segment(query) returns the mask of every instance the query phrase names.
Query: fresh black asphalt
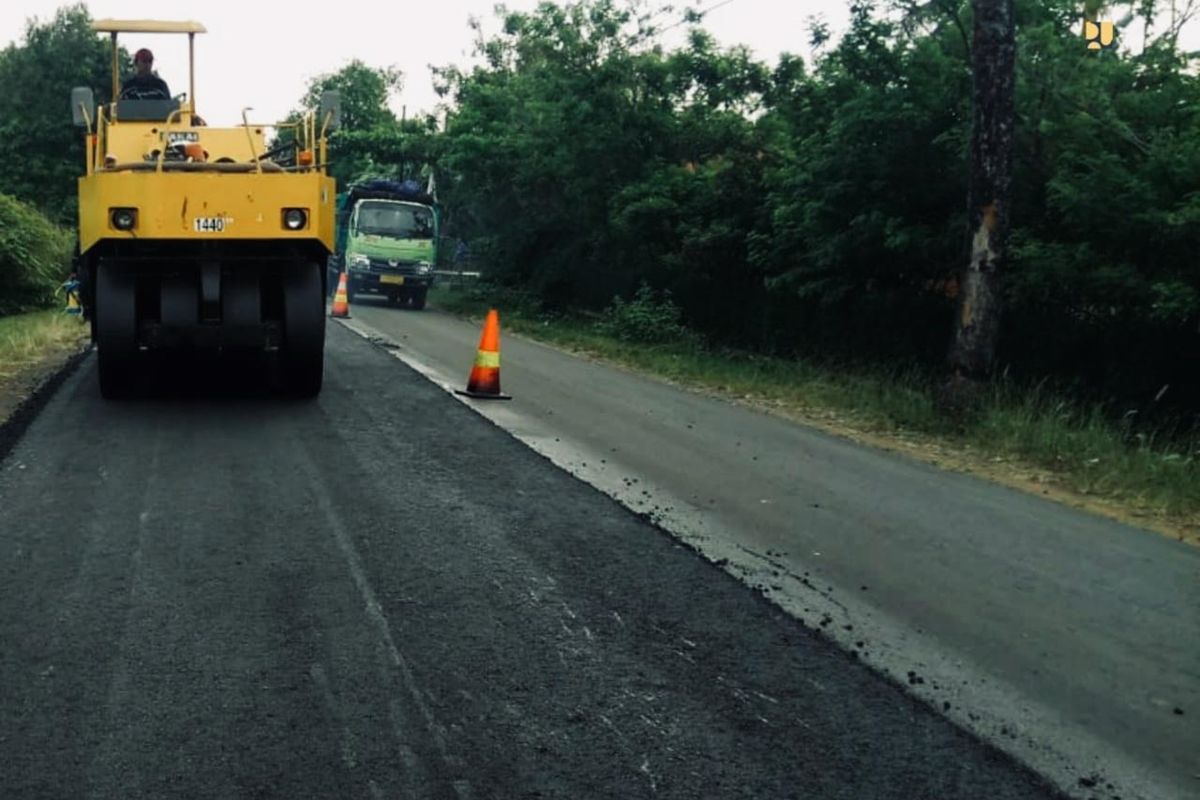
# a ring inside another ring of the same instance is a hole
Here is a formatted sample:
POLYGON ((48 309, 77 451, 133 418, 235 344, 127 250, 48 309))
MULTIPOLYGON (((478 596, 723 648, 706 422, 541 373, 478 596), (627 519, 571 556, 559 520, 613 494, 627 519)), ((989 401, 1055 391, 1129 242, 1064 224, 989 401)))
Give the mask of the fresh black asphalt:
POLYGON ((67 378, 0 464, 0 798, 801 798, 992 799, 1053 797, 1043 780, 968 735, 651 524, 558 469, 380 350, 337 326, 330 326, 325 390, 315 402, 292 402, 233 383, 228 392, 170 392, 112 404, 99 398, 93 357, 67 378))

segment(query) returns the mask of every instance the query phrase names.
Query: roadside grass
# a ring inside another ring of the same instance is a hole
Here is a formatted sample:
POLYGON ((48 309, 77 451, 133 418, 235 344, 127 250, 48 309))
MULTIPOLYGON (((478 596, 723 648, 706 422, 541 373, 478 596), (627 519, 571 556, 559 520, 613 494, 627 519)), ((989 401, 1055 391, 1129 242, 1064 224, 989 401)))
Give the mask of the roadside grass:
POLYGON ((1173 534, 1182 528, 1193 542, 1200 543, 1200 435, 1170 436, 1163 432, 1138 432, 1114 422, 1100 407, 1071 402, 1048 390, 999 379, 992 385, 978 417, 964 429, 951 428, 935 412, 933 376, 916 368, 883 369, 768 357, 707 346, 688 335, 653 344, 623 341, 605 330, 601 314, 546 314, 529 295, 481 286, 433 289, 431 303, 451 313, 480 319, 491 306, 500 309, 502 328, 691 387, 712 392, 841 429, 865 433, 906 449, 935 448, 939 463, 984 467, 983 471, 1021 485, 1050 487, 1116 507, 1123 517, 1152 518, 1166 523, 1173 534))
POLYGON ((88 326, 80 318, 66 315, 60 310, 44 310, 10 316, 0 317, 0 389, 5 389, 24 372, 57 355, 65 353, 81 345, 88 337, 88 326))

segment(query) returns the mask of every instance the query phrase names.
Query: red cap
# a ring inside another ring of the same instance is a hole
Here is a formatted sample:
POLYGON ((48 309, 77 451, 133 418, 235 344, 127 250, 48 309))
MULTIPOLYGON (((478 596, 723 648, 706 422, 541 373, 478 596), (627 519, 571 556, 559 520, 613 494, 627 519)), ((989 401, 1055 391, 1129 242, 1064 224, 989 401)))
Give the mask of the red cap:
POLYGON ((153 63, 153 56, 150 50, 146 48, 141 48, 134 54, 134 64, 143 61, 153 63))

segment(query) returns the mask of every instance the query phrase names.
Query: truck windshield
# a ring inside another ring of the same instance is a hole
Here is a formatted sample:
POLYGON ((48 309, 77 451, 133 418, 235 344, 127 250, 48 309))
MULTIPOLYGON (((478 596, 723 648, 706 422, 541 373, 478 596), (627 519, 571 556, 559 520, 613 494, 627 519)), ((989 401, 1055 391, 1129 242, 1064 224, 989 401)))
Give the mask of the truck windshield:
POLYGON ((366 202, 359 206, 356 229, 361 233, 408 239, 430 239, 433 235, 433 219, 431 211, 424 207, 385 203, 366 202))

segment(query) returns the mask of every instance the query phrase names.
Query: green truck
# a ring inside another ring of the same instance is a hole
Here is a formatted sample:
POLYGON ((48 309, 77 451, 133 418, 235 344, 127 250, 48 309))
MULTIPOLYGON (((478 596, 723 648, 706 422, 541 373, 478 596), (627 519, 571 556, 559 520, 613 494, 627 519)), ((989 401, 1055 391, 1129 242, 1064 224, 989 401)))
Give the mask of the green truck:
POLYGON ((441 223, 441 210, 435 198, 420 189, 415 182, 372 179, 354 184, 337 197, 335 252, 336 267, 347 272, 348 299, 353 302, 356 295, 372 293, 383 295, 393 304, 407 303, 417 310, 425 308, 428 289, 433 285, 441 223))

